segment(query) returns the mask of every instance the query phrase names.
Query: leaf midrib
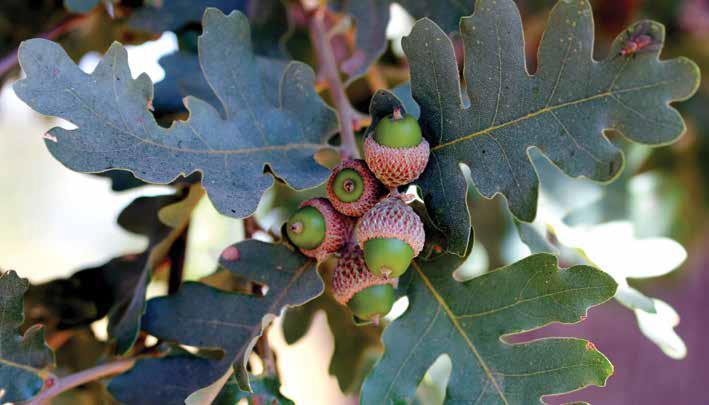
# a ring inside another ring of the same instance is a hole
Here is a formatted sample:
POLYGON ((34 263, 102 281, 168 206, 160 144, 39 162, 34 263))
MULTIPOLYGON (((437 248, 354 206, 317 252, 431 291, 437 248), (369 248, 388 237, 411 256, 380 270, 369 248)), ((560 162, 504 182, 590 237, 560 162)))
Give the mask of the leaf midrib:
POLYGON ((618 94, 652 88, 676 82, 678 80, 664 80, 656 83, 616 90, 610 89, 604 92, 595 95, 574 100, 552 106, 548 106, 520 117, 514 119, 500 124, 490 126, 484 129, 468 134, 447 142, 432 147, 430 151, 434 152, 456 144, 462 142, 481 136, 486 135, 497 130, 507 127, 512 126, 544 114, 552 112, 559 109, 592 101, 608 97, 613 97, 618 94))
POLYGON ((416 262, 412 262, 412 266, 416 271, 433 295, 448 316, 449 319, 468 346, 485 373, 488 379, 493 385, 499 396, 505 404, 509 404, 499 384, 492 374, 492 372, 473 343, 467 335, 458 321, 456 316, 441 296, 416 262))

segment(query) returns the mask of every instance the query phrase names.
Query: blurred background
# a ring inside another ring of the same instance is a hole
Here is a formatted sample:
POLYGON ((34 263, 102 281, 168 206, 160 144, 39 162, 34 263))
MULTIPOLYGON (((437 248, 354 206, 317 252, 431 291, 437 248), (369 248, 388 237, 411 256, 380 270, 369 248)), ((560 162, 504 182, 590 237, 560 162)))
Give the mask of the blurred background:
MULTIPOLYGON (((474 253, 460 272, 463 279, 513 262, 537 249, 534 241, 539 237, 567 263, 592 262, 613 275, 621 286, 617 299, 590 311, 587 320, 577 325, 553 325, 511 340, 516 341, 555 335, 583 337, 593 342, 616 366, 606 388, 591 388, 546 401, 556 404, 584 400, 597 404, 633 404, 702 403, 705 397, 703 384, 709 377, 709 350, 703 340, 709 333, 705 310, 709 304, 709 224, 707 220, 709 169, 709 79, 704 81, 696 97, 677 106, 686 120, 688 132, 674 145, 657 149, 628 144, 612 132, 609 137, 626 151, 626 170, 611 186, 603 187, 584 180, 570 180, 538 156, 534 159, 543 181, 539 220, 531 225, 513 223, 501 199, 486 200, 471 192, 469 202, 478 239, 474 253), (648 304, 656 309, 655 315, 645 310, 648 304)), ((71 128, 71 124, 35 114, 14 95, 11 85, 20 75, 11 58, 18 41, 43 34, 62 43, 85 71, 90 72, 112 39, 135 45, 127 47, 133 77, 145 71, 156 84, 166 78, 159 58, 189 46, 192 29, 182 27, 173 32, 137 34, 122 22, 122 4, 101 5, 84 16, 80 25, 54 1, 3 1, 0 10, 0 77, 4 80, 0 96, 0 268, 13 269, 36 284, 69 276, 78 270, 98 265, 116 256, 143 251, 148 243, 144 237, 126 232, 115 222, 118 215, 135 197, 171 193, 168 186, 144 186, 116 192, 109 178, 71 172, 51 157, 44 146, 43 134, 56 125, 71 128), (61 33, 45 29, 63 25, 61 33)), ((329 372, 339 366, 330 364, 337 341, 332 329, 339 314, 321 299, 304 310, 278 319, 269 332, 283 380, 282 393, 301 404, 356 403, 355 393, 362 376, 350 374, 345 385, 329 372), (288 319, 306 322, 302 330, 288 329, 288 319)), ((667 26, 667 42, 661 57, 688 56, 700 65, 704 80, 709 71, 709 0, 592 0, 595 15, 597 59, 604 58, 611 40, 633 21, 649 17, 667 26)), ((195 211, 190 227, 185 272, 187 279, 198 279, 214 271, 221 250, 244 237, 244 221, 221 217, 204 197, 195 211)), ((387 31, 389 45, 375 72, 353 82, 348 90, 354 105, 365 113, 369 99, 378 86, 394 87, 408 79, 399 39, 409 31, 414 19, 394 3, 387 31)), ((530 70, 535 69, 535 52, 553 0, 518 0, 524 20, 530 70)), ((257 218, 263 227, 275 229, 297 200, 305 198, 276 187, 265 196, 257 218)), ((443 358, 433 367, 420 389, 420 403, 440 403, 451 360, 443 358)), ((291 56, 313 63, 304 26, 298 26, 298 8, 290 16, 295 31, 286 45, 291 56)), ((370 340, 372 351, 362 361, 364 370, 381 350, 376 341, 376 329, 354 332, 356 337, 370 340)), ((166 279, 158 275, 149 288, 149 296, 166 293, 166 279)), ((97 322, 92 329, 100 339, 105 338, 105 323, 97 322)), ((166 122, 181 116, 181 110, 159 117, 166 122)), ((332 362, 347 358, 340 353, 332 362)))

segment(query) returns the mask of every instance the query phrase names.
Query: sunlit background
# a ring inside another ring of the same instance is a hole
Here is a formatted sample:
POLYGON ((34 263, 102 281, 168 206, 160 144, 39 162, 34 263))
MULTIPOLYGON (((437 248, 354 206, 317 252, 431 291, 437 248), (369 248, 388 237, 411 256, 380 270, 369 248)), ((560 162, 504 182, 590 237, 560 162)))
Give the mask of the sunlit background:
MULTIPOLYGON (((620 285, 616 301, 591 311, 589 318, 578 326, 551 326, 515 339, 522 340, 541 336, 566 335, 588 338, 614 362, 616 372, 605 389, 594 388, 549 401, 555 403, 588 398, 595 404, 665 403, 701 403, 705 398, 703 383, 708 377, 709 351, 703 341, 709 330, 704 309, 709 305, 709 256, 705 209, 707 203, 705 162, 709 157, 708 92, 705 85, 697 101, 683 109, 690 131, 680 143, 661 151, 623 144, 628 157, 627 173, 610 192, 590 182, 573 185, 564 184, 542 191, 538 221, 533 225, 544 234, 551 234, 569 249, 560 256, 579 255, 610 273, 620 285), (569 226, 569 215, 605 216, 600 206, 615 203, 628 207, 627 215, 595 221, 579 219, 569 226), (638 308, 651 299, 658 311, 652 315, 638 308)), ((78 269, 97 265, 121 254, 143 251, 148 241, 121 229, 114 221, 123 208, 138 196, 169 193, 169 187, 145 187, 114 193, 108 179, 69 171, 48 154, 41 136, 52 127, 71 125, 36 114, 14 95, 9 81, 0 94, 0 268, 14 269, 35 283, 68 276, 78 269)), ((282 392, 300 404, 335 404, 356 403, 356 398, 343 395, 334 377, 328 374, 328 363, 335 346, 324 314, 320 312, 304 339, 293 345, 286 345, 278 320, 268 335, 275 349, 283 379, 282 392)), ((487 271, 489 267, 510 263, 530 253, 508 221, 490 222, 488 212, 501 213, 501 201, 485 201, 471 195, 478 238, 473 256, 457 274, 462 280, 487 271), (505 235, 498 242, 488 232, 505 235)), ((243 238, 242 222, 219 215, 205 198, 196 211, 189 233, 186 278, 195 280, 213 271, 222 248, 243 238)), ((702 1, 690 0, 677 14, 651 15, 670 26, 669 34, 681 37, 668 51, 671 55, 688 54, 709 71, 709 14, 702 16, 702 1)), ((165 77, 157 59, 178 49, 176 36, 168 31, 157 40, 126 48, 134 78, 144 71, 157 83, 165 77)), ((400 38, 410 30, 413 19, 395 4, 387 32, 392 41, 392 53, 401 56, 400 38)), ((426 378, 433 388, 446 381, 451 360, 442 357, 426 378)), ((543 9, 525 15, 527 36, 540 34, 546 13, 543 9)), ((89 73, 101 57, 92 52, 81 59, 80 66, 89 73)), ((165 294, 164 281, 155 281, 149 295, 165 294)), ((105 322, 95 324, 96 333, 105 335, 105 322)), ((601 43, 607 43, 610 35, 600 30, 601 43)), ((540 169, 556 182, 558 173, 540 169)), ((441 397, 434 388, 429 398, 441 397)))

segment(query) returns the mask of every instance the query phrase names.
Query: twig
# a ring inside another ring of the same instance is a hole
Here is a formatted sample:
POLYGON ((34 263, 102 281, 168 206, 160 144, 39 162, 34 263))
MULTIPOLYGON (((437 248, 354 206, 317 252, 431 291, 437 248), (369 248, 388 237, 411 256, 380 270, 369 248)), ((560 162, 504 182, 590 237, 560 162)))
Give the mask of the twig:
POLYGON ((60 378, 53 383, 50 387, 42 392, 26 404, 31 405, 41 405, 49 402, 48 401, 64 392, 81 385, 113 375, 122 373, 130 369, 135 363, 135 359, 125 359, 105 364, 60 378))
POLYGON ((189 225, 185 225, 183 231, 173 243, 168 252, 168 256, 170 265, 170 269, 168 283, 168 293, 171 294, 177 292, 182 282, 187 244, 187 238, 189 227, 189 225))
MULTIPOLYGON (((75 28, 80 25, 80 22, 86 18, 87 14, 70 16, 66 18, 55 27, 45 33, 39 35, 37 37, 52 40, 57 38, 61 35, 75 28)), ((18 52, 19 46, 1 59, 0 60, 0 78, 6 74, 16 66, 18 62, 18 52)))
POLYGON ((359 120, 359 115, 351 105, 340 77, 336 59, 330 41, 330 37, 326 28, 324 19, 325 13, 325 9, 321 7, 314 12, 309 21, 309 28, 311 39, 316 51, 320 72, 322 76, 326 81, 328 85, 338 117, 340 125, 341 147, 341 154, 343 158, 358 158, 359 154, 356 143, 353 128, 353 124, 359 120))

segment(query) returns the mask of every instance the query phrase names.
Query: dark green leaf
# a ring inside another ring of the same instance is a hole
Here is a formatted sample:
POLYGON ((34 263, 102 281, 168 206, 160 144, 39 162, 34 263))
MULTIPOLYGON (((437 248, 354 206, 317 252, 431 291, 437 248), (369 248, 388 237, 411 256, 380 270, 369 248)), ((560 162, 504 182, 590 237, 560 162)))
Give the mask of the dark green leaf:
POLYGON ((203 173, 202 182, 216 208, 224 214, 241 217, 250 215, 255 209, 261 195, 273 182, 273 176, 264 172, 266 165, 278 176, 297 189, 313 187, 325 179, 329 172, 314 161, 313 155, 337 128, 336 115, 321 100, 313 86, 314 77, 310 68, 300 63, 291 63, 284 72, 280 88, 280 105, 275 105, 262 92, 273 85, 266 85, 249 42, 249 26, 244 15, 238 12, 225 16, 217 9, 208 9, 204 17, 204 32, 200 39, 200 60, 206 78, 223 104, 227 119, 223 120, 211 105, 198 99, 188 97, 187 105, 191 113, 189 121, 177 121, 168 129, 158 126, 148 108, 152 98, 152 86, 146 74, 133 79, 128 68, 125 49, 115 43, 91 76, 83 73, 55 43, 39 39, 22 43, 20 59, 28 78, 15 84, 15 89, 22 99, 40 112, 64 118, 79 126, 76 130, 52 129, 47 140, 48 149, 61 162, 77 171, 98 172, 117 168, 129 170, 142 180, 154 183, 169 183, 181 174, 203 173))
POLYGON ((330 2, 335 10, 346 13, 352 16, 357 26, 355 48, 354 54, 346 61, 342 63, 341 68, 349 77, 347 81, 351 81, 364 74, 367 70, 384 52, 387 44, 386 31, 390 16, 390 9, 391 1, 387 0, 335 0, 330 2))
POLYGON ((184 190, 182 194, 152 197, 141 197, 132 202, 119 216, 118 223, 127 230, 148 237, 148 247, 145 252, 137 257, 133 273, 140 268, 140 273, 129 281, 122 279, 118 289, 119 294, 112 307, 109 317, 108 333, 117 340, 117 351, 121 353, 126 352, 133 344, 139 332, 141 319, 145 305, 145 294, 152 271, 163 261, 172 245, 185 229, 194 208, 202 196, 202 192, 198 185, 184 190))
POLYGON ((218 349, 224 352, 220 359, 211 359, 185 353, 162 358, 140 360, 132 370, 114 379, 109 387, 112 393, 121 401, 132 404, 182 404, 188 395, 211 384, 223 376, 230 367, 235 366, 241 376, 245 375, 245 362, 256 340, 273 317, 277 316, 284 306, 300 305, 321 294, 323 290, 323 283, 315 268, 315 262, 306 258, 283 245, 273 245, 253 240, 249 240, 227 248, 221 259, 221 265, 236 274, 269 287, 264 297, 226 292, 193 282, 185 283, 176 294, 150 300, 142 322, 144 330, 158 338, 200 348, 218 349))
POLYGON ((135 291, 143 271, 141 256, 132 255, 114 259, 100 266, 86 269, 76 272, 70 278, 53 280, 46 283, 31 286, 25 298, 25 306, 30 309, 28 313, 31 321, 53 326, 60 330, 88 326, 93 322, 106 316, 116 303, 124 301, 130 297, 135 291))
MULTIPOLYGON (((370 65, 376 61, 387 48, 386 29, 389 22, 392 0, 332 0, 331 3, 334 9, 351 15, 357 24, 356 45, 356 51, 341 67, 343 71, 349 75, 348 81, 352 81, 366 72, 370 65)), ((474 0, 439 0, 435 1, 417 0, 399 0, 395 2, 403 6, 414 18, 429 18, 437 23, 448 33, 457 32, 460 18, 472 13, 474 0)))
POLYGON ((463 283, 453 280, 452 273, 461 263, 461 257, 448 254, 426 263, 415 263, 409 271, 413 273, 408 288, 409 307, 406 313, 392 323, 383 333, 385 354, 364 383, 361 403, 405 403, 412 400, 417 386, 432 363, 442 354, 447 354, 452 361, 452 372, 447 390, 446 403, 519 404, 537 403, 542 395, 567 392, 589 385, 603 385, 612 372, 612 364, 586 340, 567 338, 550 338, 515 344, 505 343, 503 336, 536 329, 553 322, 575 323, 584 317, 588 308, 606 301, 614 295, 616 285, 611 276, 587 266, 578 266, 563 270, 557 268, 556 258, 551 255, 539 254, 463 283))
POLYGON ((216 8, 227 14, 235 10, 243 11, 249 0, 164 0, 155 5, 147 5, 135 11, 131 16, 130 24, 135 28, 154 33, 155 34, 160 34, 165 31, 175 31, 190 24, 198 24, 201 20, 206 8, 216 8))
POLYGON ((131 173, 127 171, 117 170, 111 170, 96 174, 97 176, 109 178, 111 181, 111 189, 114 191, 124 191, 144 186, 146 183, 138 179, 131 173))
POLYGON ((0 399, 1 403, 24 401, 36 395, 43 386, 44 369, 50 367, 54 361, 53 353, 45 343, 43 328, 39 325, 32 326, 21 336, 19 329, 24 320, 23 307, 23 297, 29 286, 29 282, 25 279, 20 278, 13 270, 0 274, 0 399))
POLYGON ((164 260, 171 246, 184 230, 192 210, 203 194, 199 185, 172 195, 138 198, 125 208, 118 219, 119 224, 128 231, 148 237, 148 247, 145 252, 135 255, 126 255, 112 260, 100 266, 79 271, 66 279, 59 279, 31 287, 25 300, 33 321, 41 322, 60 330, 85 326, 108 315, 110 335, 118 341, 117 350, 122 353, 131 347, 140 327, 140 319, 144 305, 146 288, 152 271, 164 260))
MULTIPOLYGON (((220 102, 204 77, 199 63, 198 54, 185 51, 180 51, 161 58, 159 62, 165 71, 165 79, 155 85, 155 97, 153 101, 153 108, 162 113, 183 111, 185 107, 182 101, 185 96, 193 96, 207 102, 219 110, 221 115, 224 116, 224 111, 220 102)), ((278 104, 279 81, 287 66, 286 62, 257 56, 256 61, 263 78, 263 91, 265 96, 269 97, 274 106, 278 104)))
MULTIPOLYGON (((461 28, 466 60, 463 74, 471 107, 464 106, 453 47, 445 33, 429 19, 420 20, 403 43, 411 69, 413 97, 421 107, 420 122, 432 147, 429 165, 419 181, 430 212, 443 231, 451 236, 448 249, 458 254, 464 253, 470 230, 465 199, 467 186, 459 164, 468 165, 476 188, 488 199, 499 193, 507 198, 510 210, 519 220, 530 221, 535 218, 538 187, 538 179, 527 154, 530 147, 537 147, 562 170, 573 177, 584 176, 597 181, 610 181, 623 167, 623 154, 602 136, 604 130, 612 128, 634 141, 650 145, 663 145, 676 140, 685 129, 681 116, 667 103, 691 97, 698 85, 699 73, 696 64, 684 58, 659 62, 658 51, 638 53, 630 58, 617 55, 632 27, 617 38, 607 59, 597 62, 593 60, 593 23, 591 9, 587 1, 559 1, 552 11, 539 51, 539 68, 533 76, 526 72, 522 26, 518 10, 512 0, 478 0, 475 14, 461 20, 461 28)), ((645 21, 655 41, 664 42, 664 27, 658 23, 645 21)))
POLYGON ((101 0, 64 0, 64 6, 69 12, 76 13, 86 13, 90 11, 98 5, 101 0))
POLYGON ((294 405, 294 402, 284 396, 280 392, 280 381, 274 376, 265 376, 251 377, 250 381, 252 392, 244 391, 240 389, 238 382, 234 376, 231 376, 220 393, 211 405, 233 405, 242 399, 247 399, 256 397, 266 401, 270 404, 287 405, 294 405))
POLYGON ((419 19, 425 17, 432 20, 437 24, 447 33, 457 33, 461 17, 466 16, 471 14, 477 5, 474 0, 441 0, 433 2, 425 0, 397 0, 414 18, 419 19))
POLYGON ((284 43, 286 36, 290 31, 290 24, 285 6, 281 0, 163 0, 159 6, 145 6, 136 10, 131 16, 130 25, 134 28, 158 34, 164 31, 175 31, 190 25, 199 23, 206 9, 210 7, 216 8, 227 14, 235 10, 243 13, 248 17, 252 28, 252 39, 254 51, 259 55, 282 58, 286 56, 284 43))

